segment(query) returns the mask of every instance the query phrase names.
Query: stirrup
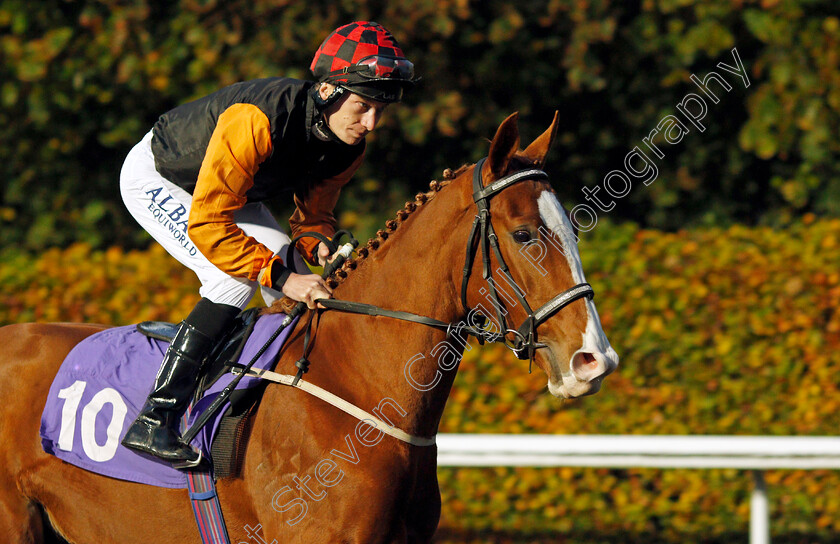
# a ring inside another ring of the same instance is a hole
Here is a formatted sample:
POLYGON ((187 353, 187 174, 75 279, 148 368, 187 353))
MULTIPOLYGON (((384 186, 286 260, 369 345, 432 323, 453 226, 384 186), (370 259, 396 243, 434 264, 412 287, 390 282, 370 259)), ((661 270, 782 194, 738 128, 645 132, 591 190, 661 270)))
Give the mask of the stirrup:
POLYGON ((184 461, 175 461, 171 463, 172 467, 178 470, 183 470, 195 468, 199 466, 204 462, 204 458, 203 453, 200 449, 196 450, 198 454, 198 458, 194 461, 182 460, 184 461))

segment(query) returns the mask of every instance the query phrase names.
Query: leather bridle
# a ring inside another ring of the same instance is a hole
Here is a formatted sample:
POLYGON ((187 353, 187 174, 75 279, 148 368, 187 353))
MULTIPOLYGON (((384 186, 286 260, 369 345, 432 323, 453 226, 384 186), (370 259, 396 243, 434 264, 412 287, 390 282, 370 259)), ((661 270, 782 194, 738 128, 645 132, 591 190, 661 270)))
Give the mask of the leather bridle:
POLYGON ((492 224, 489 203, 491 198, 505 189, 521 181, 539 179, 548 179, 548 175, 540 169, 531 169, 520 171, 502 178, 485 187, 482 182, 481 171, 486 158, 482 158, 475 166, 473 177, 473 198, 478 210, 468 239, 461 293, 462 303, 468 314, 471 310, 467 302, 467 288, 476 253, 476 246, 480 247, 483 263, 483 276, 489 287, 489 293, 493 300, 499 324, 504 331, 501 341, 507 347, 520 359, 527 359, 532 363, 536 350, 547 346, 537 341, 537 327, 557 312, 574 301, 584 297, 592 299, 595 292, 588 283, 580 283, 557 295, 534 311, 527 302, 523 291, 512 278, 507 265, 500 250, 498 239, 492 224), (516 329, 508 328, 504 304, 499 295, 495 280, 492 275, 490 256, 490 247, 494 253, 499 264, 499 269, 513 289, 515 296, 527 314, 526 320, 516 329), (510 332, 514 337, 512 343, 508 345, 507 336, 510 332))
MULTIPOLYGON (((461 298, 467 320, 474 311, 467 302, 467 290, 478 247, 482 255, 483 277, 489 286, 489 292, 496 310, 499 324, 504 332, 499 334, 488 334, 485 323, 476 328, 462 320, 457 323, 450 323, 408 312, 388 310, 368 304, 334 299, 318 299, 321 304, 330 309, 373 316, 383 316, 422 324, 443 330, 450 334, 455 330, 461 330, 478 338, 481 343, 485 340, 502 343, 520 359, 528 359, 532 364, 536 350, 547 346, 537 341, 537 328, 557 312, 580 298, 586 297, 590 299, 594 298, 594 291, 589 283, 580 283, 558 294, 534 311, 528 303, 522 290, 513 279, 501 253, 497 236, 493 228, 489 206, 490 198, 520 181, 549 178, 543 170, 535 169, 524 170, 503 177, 484 188, 481 177, 481 171, 486 158, 482 158, 475 166, 473 178, 473 198, 478 210, 467 243, 466 257, 462 281, 461 298), (512 286, 517 299, 527 313, 525 321, 516 329, 508 328, 504 303, 500 297, 492 271, 490 256, 491 247, 499 264, 499 271, 506 276, 506 282, 512 286), (507 334, 513 334, 512 342, 508 343, 507 334)), ((487 317, 477 313, 481 320, 487 317)))

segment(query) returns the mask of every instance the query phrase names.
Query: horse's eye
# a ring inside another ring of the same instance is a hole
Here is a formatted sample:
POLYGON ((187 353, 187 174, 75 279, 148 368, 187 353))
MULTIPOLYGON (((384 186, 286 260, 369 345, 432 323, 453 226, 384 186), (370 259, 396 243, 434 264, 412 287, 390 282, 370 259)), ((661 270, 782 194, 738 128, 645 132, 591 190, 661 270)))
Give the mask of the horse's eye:
POLYGON ((529 242, 531 239, 531 235, 529 231, 525 230, 516 230, 512 235, 515 242, 522 244, 529 242))

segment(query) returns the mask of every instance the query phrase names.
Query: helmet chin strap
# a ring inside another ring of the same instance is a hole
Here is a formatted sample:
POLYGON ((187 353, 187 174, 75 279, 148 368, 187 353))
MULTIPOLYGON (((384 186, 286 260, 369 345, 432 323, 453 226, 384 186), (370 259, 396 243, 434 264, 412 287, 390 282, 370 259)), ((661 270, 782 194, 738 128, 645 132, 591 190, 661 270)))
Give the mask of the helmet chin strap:
POLYGON ((330 95, 326 98, 322 98, 320 91, 320 84, 312 86, 312 95, 315 105, 315 114, 318 119, 312 124, 312 132, 317 139, 324 141, 340 141, 329 127, 324 114, 327 108, 339 100, 346 90, 344 87, 336 85, 330 95))
POLYGON ((339 140, 329 127, 326 121, 322 115, 318 121, 312 125, 312 132, 314 136, 318 139, 322 141, 339 141, 339 140))

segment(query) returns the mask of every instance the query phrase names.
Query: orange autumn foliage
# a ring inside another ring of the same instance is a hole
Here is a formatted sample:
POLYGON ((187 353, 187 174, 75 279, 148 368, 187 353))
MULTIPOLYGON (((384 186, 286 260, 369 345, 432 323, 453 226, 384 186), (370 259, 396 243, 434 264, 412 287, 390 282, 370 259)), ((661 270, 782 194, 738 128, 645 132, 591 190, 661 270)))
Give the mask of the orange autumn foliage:
MULTIPOLYGON (((806 219, 784 230, 741 227, 667 233, 601 224, 580 243, 587 279, 597 292, 595 300, 607 335, 621 357, 621 365, 596 396, 562 402, 547 394, 542 372, 527 373, 527 365, 496 345, 466 352, 442 422, 441 432, 596 434, 715 434, 828 435, 837 433, 840 409, 840 221, 806 219)), ((737 470, 693 470, 533 468, 454 469, 440 469, 443 510, 440 542, 632 542, 743 541, 748 525, 751 476, 737 470), (487 531, 510 537, 466 537, 464 530, 479 535, 487 531), (531 541, 514 535, 534 535, 531 541)), ((180 320, 198 299, 196 278, 156 246, 144 251, 93 251, 83 244, 34 256, 8 251, 0 254, 0 323, 31 321, 82 321, 122 325, 146 319, 180 320)), ((774 542, 827 542, 840 531, 840 476, 834 471, 771 471, 767 472, 774 542)))

